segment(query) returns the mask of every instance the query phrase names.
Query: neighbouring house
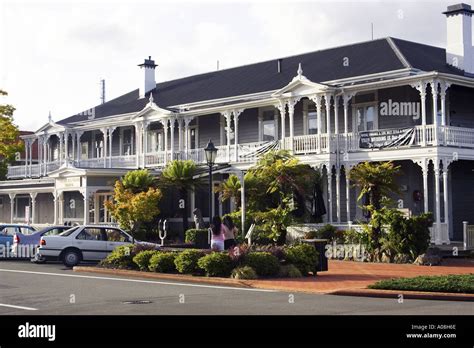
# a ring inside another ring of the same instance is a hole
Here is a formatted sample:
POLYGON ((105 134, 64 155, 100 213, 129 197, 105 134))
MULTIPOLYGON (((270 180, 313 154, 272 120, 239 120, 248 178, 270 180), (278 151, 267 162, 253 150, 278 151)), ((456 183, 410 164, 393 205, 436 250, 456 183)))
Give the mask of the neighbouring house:
MULTIPOLYGON (((211 138, 218 148, 215 185, 232 173, 242 173, 255 163, 257 156, 271 148, 288 149, 303 162, 323 169, 327 212, 325 222, 341 223, 364 218, 356 199, 358 192, 350 186, 346 174, 358 162, 392 160, 401 165, 404 175, 398 178, 402 193, 397 198, 399 206, 413 214, 433 211, 435 220, 431 241, 439 245, 462 240, 462 221, 474 221, 474 61, 472 39, 472 10, 468 4, 449 5, 445 14, 447 25, 446 49, 390 37, 328 49, 157 83, 155 79, 156 64, 150 57, 139 65, 143 76, 141 85, 126 94, 85 111, 55 122, 51 120, 33 134, 23 135, 28 149, 26 163, 9 167, 7 181, 0 182, 0 220, 6 222, 22 220, 22 208, 31 206, 31 223, 108 223, 111 218, 103 204, 112 194, 114 181, 130 169, 147 168, 158 173, 171 159, 190 159, 205 166, 204 147, 211 138), (38 152, 38 163, 31 157, 38 152)), ((206 218, 209 214, 207 189, 190 194, 190 206, 186 209, 191 222, 193 207, 199 207, 206 218)), ((221 203, 216 195, 213 200, 213 212, 221 214, 232 210, 231 203, 221 203)), ((171 200, 168 207, 170 215, 178 203, 171 200)))

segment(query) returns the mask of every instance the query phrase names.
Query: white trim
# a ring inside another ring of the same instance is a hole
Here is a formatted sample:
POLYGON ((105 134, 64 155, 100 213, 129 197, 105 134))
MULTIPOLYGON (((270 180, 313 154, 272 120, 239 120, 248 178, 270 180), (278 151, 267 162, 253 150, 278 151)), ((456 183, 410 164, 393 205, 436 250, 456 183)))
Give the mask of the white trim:
POLYGON ((279 122, 279 114, 277 113, 277 109, 273 106, 267 106, 263 107, 258 108, 258 141, 263 141, 263 121, 264 123, 263 116, 264 112, 270 111, 274 112, 273 113, 275 132, 275 140, 277 140, 280 138, 279 133, 279 126, 278 128, 279 122))

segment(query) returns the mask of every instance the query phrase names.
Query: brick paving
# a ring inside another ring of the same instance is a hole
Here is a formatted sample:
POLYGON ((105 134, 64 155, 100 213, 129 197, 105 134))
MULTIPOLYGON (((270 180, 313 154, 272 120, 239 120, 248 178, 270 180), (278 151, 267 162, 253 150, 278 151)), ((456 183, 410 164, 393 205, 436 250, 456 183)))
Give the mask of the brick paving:
POLYGON ((252 287, 267 288, 289 291, 299 291, 315 293, 330 293, 342 290, 353 290, 366 288, 368 285, 380 280, 401 277, 414 277, 424 275, 434 275, 465 274, 474 273, 474 259, 443 259, 442 265, 438 266, 421 266, 410 264, 400 264, 370 263, 346 261, 329 260, 329 271, 318 273, 317 277, 300 278, 296 279, 255 280, 251 281, 252 287))

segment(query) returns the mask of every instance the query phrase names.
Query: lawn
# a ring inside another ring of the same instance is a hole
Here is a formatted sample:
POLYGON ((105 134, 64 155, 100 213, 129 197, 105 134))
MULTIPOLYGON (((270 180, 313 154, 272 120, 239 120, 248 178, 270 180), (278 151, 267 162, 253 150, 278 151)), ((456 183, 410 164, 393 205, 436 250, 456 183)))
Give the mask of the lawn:
POLYGON ((397 290, 423 291, 428 292, 464 293, 474 293, 474 274, 467 274, 463 275, 430 276, 422 276, 411 278, 396 278, 387 280, 383 280, 368 286, 369 288, 374 289, 397 290))

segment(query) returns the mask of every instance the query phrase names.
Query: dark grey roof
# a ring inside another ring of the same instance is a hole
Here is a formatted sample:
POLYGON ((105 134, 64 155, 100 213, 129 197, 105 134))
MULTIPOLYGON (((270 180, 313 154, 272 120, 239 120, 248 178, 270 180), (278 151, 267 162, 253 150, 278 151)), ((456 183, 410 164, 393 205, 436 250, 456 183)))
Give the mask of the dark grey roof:
POLYGON ((447 11, 446 11, 442 13, 448 15, 446 16, 453 15, 460 13, 464 13, 468 15, 471 15, 473 12, 470 5, 463 3, 459 3, 461 4, 457 4, 448 6, 447 11))
MULTIPOLYGON (((405 67, 392 48, 387 38, 322 50, 288 57, 281 59, 281 73, 278 72, 278 59, 217 71, 196 75, 164 82, 157 84, 156 89, 152 91, 155 103, 163 108, 181 104, 223 98, 280 89, 289 83, 296 74, 298 63, 302 63, 303 73, 310 81, 321 82, 402 69, 405 67), (344 58, 348 58, 348 67, 343 64, 344 58)), ((401 52, 406 58, 413 68, 417 68, 425 71, 437 71, 463 75, 463 72, 448 66, 445 61, 445 49, 397 39, 392 39, 401 52)), ((139 91, 137 89, 94 108, 95 118, 99 118, 138 111, 144 108, 149 98, 139 99, 139 91)), ((87 115, 78 114, 57 122, 61 124, 65 124, 87 120, 87 115)))

